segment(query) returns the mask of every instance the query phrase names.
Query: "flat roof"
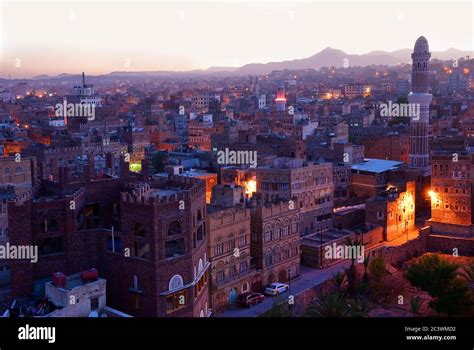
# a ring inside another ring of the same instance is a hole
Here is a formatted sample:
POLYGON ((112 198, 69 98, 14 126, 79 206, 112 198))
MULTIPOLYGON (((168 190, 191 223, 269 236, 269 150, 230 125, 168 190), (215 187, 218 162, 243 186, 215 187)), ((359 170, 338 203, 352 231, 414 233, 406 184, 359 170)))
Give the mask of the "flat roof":
POLYGON ((397 161, 379 159, 365 158, 364 162, 352 165, 351 169, 353 170, 369 172, 376 173, 380 173, 392 170, 395 170, 399 168, 403 162, 397 161))

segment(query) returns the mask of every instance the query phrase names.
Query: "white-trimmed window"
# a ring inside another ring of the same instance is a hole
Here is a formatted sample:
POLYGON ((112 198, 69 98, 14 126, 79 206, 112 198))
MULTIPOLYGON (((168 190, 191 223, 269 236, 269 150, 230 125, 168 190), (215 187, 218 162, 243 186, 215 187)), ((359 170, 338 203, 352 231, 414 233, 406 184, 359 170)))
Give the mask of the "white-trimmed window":
POLYGON ((169 291, 173 291, 183 287, 184 283, 183 278, 179 275, 175 275, 170 279, 169 284, 169 291))

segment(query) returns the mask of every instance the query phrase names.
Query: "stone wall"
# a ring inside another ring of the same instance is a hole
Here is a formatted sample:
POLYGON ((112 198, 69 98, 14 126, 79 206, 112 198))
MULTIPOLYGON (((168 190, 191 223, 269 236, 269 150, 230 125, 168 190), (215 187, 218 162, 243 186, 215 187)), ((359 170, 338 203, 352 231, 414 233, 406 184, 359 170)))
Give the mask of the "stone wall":
POLYGON ((428 240, 427 249, 431 252, 439 252, 447 254, 452 254, 455 252, 454 249, 457 249, 457 253, 461 256, 474 256, 474 239, 470 238, 460 238, 448 236, 436 235, 430 235, 428 240))
POLYGON ((420 229, 420 234, 417 238, 406 243, 400 246, 390 247, 382 247, 373 251, 371 255, 382 255, 384 259, 387 264, 396 265, 401 262, 420 255, 426 251, 427 241, 431 230, 429 226, 420 229))

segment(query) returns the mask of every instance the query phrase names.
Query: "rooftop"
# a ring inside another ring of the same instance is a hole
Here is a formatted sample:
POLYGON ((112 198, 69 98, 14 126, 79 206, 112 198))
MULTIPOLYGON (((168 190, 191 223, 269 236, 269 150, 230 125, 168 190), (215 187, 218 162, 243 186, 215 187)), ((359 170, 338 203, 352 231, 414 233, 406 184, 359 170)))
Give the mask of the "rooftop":
POLYGON ((352 165, 352 170, 369 172, 374 173, 380 173, 392 170, 396 170, 400 168, 403 162, 388 160, 378 159, 364 158, 364 162, 352 165))
MULTIPOLYGON (((322 232, 322 241, 323 245, 329 242, 339 240, 344 237, 348 237, 354 234, 354 232, 347 230, 328 229, 330 230, 322 232)), ((301 238, 301 245, 311 246, 315 246, 319 247, 321 244, 321 233, 314 233, 309 235, 308 235, 301 238)))

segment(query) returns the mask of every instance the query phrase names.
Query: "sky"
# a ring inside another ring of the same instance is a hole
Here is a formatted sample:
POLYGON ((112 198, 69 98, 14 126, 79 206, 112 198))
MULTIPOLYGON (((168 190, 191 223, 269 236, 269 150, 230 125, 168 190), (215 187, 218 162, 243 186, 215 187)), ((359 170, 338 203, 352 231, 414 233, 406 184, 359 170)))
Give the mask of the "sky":
POLYGON ((438 51, 450 48, 473 51, 473 5, 471 1, 425 1, 417 2, 403 1, 395 3, 390 1, 342 1, 262 2, 226 0, 206 2, 198 1, 101 1, 22 1, 0 0, 0 77, 24 78, 42 74, 78 73, 84 71, 91 75, 104 74, 114 71, 184 70, 203 69, 213 66, 241 66, 248 63, 262 63, 308 57, 327 47, 340 49, 350 54, 361 54, 376 50, 392 51, 404 48, 412 48, 417 37, 423 35, 428 39, 431 51, 438 51))

